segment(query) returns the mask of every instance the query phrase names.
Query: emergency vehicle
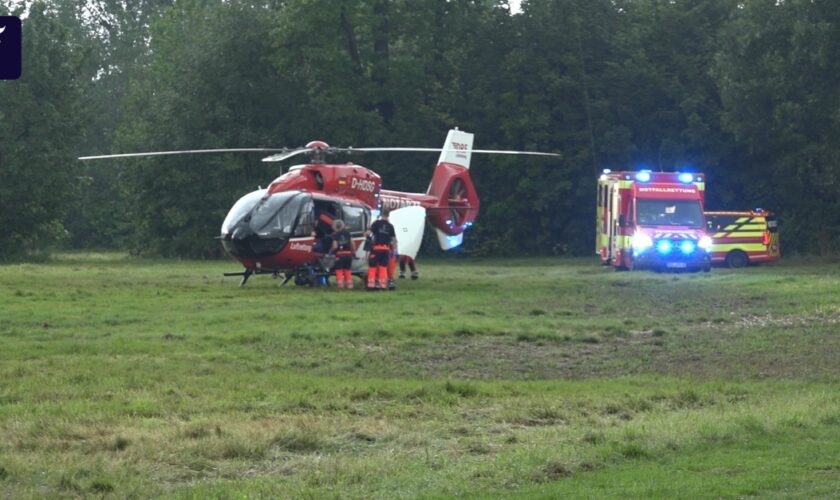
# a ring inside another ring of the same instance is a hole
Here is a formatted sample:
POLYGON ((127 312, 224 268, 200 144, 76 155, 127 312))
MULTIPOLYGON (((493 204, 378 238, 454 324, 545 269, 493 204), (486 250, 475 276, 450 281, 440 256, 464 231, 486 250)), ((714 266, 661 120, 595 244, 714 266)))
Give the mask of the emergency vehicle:
POLYGON ((680 172, 627 171, 615 172, 604 170, 598 181, 596 233, 596 253, 600 255, 602 264, 612 266, 617 270, 640 269, 709 271, 711 264, 710 255, 712 240, 707 234, 703 211, 705 188, 705 178, 703 174, 680 172))
POLYGON ((781 257, 777 219, 773 213, 758 208, 751 211, 713 211, 705 212, 708 230, 712 237, 712 246, 711 259, 714 264, 725 264, 729 267, 736 268, 758 263, 772 262, 777 260, 781 257))

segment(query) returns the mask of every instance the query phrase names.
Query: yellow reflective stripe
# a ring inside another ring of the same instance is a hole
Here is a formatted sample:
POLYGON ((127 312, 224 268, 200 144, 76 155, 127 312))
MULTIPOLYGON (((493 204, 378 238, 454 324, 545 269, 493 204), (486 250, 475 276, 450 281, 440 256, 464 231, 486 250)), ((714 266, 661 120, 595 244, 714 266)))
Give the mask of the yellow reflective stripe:
POLYGON ((738 230, 744 231, 753 230, 753 231, 758 230, 764 230, 766 225, 762 224, 744 224, 739 227, 738 230))
POLYGON ((747 222, 750 218, 751 217, 741 217, 736 220, 736 223, 743 223, 747 222))
POLYGON ((619 247, 622 248, 629 248, 632 244, 632 236, 628 236, 618 235, 616 237, 616 241, 619 247))
POLYGON ((736 243, 732 244, 712 244, 712 252, 727 252, 733 250, 741 250, 746 252, 753 251, 766 251, 766 247, 761 243, 736 243))
POLYGON ((701 182, 695 182, 696 187, 697 185, 698 190, 703 191, 705 190, 705 184, 701 182))
POLYGON ((762 237, 765 233, 762 231, 754 232, 756 231, 732 231, 727 237, 736 238, 762 237))
POLYGON ((628 189, 632 187, 633 185, 633 181, 631 180, 622 180, 618 182, 618 185, 619 189, 628 189))
POLYGON ((725 231, 731 231, 737 228, 739 226, 736 224, 731 224, 724 228, 725 231))
POLYGON ((721 238, 725 236, 726 236, 727 233, 725 232, 720 232, 714 234, 713 238, 721 238))

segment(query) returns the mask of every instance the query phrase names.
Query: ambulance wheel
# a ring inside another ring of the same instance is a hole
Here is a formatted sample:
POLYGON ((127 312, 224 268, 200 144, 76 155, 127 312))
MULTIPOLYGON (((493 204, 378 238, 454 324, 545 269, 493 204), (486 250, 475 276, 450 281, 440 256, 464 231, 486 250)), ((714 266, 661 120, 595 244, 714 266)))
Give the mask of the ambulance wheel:
POLYGON ((733 268, 739 268, 746 267, 749 263, 749 258, 746 253, 740 250, 733 250, 728 253, 725 261, 728 267, 733 268))
POLYGON ((631 268, 627 266, 625 262, 626 262, 626 258, 622 258, 619 260, 615 261, 614 266, 614 270, 618 272, 631 270, 629 269, 631 268))

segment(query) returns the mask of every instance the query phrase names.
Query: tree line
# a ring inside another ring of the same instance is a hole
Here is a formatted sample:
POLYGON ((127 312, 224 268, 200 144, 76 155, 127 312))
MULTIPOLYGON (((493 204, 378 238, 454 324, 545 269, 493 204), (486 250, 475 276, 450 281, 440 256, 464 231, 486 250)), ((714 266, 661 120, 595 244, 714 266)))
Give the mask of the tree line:
MULTIPOLYGON (((228 209, 238 197, 281 173, 248 154, 79 162, 74 159, 83 154, 205 148, 299 146, 317 138, 341 146, 440 146, 447 129, 455 126, 476 133, 476 148, 554 151, 563 154, 559 160, 475 157, 472 170, 483 208, 461 251, 476 255, 590 254, 594 248, 595 181, 602 168, 701 171, 707 173, 707 207, 717 209, 767 208, 778 212, 786 251, 832 254, 840 242, 840 141, 840 86, 840 2, 821 0, 527 0, 514 15, 503 0, 136 0, 80 0, 26 1, 0 0, 0 13, 23 16, 23 78, 0 85, 0 258, 32 255, 60 245, 73 248, 123 248, 138 254, 213 258, 222 252, 214 238, 228 209)), ((425 190, 436 158, 421 154, 352 157, 381 174, 388 189, 425 190)))

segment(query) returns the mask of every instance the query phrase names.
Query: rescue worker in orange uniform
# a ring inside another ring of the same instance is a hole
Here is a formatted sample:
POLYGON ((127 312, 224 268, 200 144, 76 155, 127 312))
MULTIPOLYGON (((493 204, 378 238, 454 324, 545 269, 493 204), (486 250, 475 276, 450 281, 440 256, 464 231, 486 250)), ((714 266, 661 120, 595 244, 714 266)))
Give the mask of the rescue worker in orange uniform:
POLYGON ((332 225, 333 232, 332 237, 332 251, 336 257, 335 265, 336 283, 338 288, 342 288, 353 289, 352 262, 355 251, 354 244, 350 232, 346 230, 346 226, 343 220, 335 220, 332 225))
POLYGON ((405 276, 406 265, 408 265, 411 272, 411 279, 415 280, 419 279, 419 274, 416 267, 416 264, 413 258, 407 255, 399 255, 399 265, 400 269, 399 278, 404 280, 405 276))
POLYGON ((396 287, 392 279, 389 284, 388 277, 388 269, 391 258, 391 253, 396 250, 397 245, 395 228, 388 220, 388 211, 383 209, 380 218, 372 224, 368 232, 372 240, 372 248, 368 271, 367 286, 367 290, 383 290, 387 288, 393 291, 396 287))

